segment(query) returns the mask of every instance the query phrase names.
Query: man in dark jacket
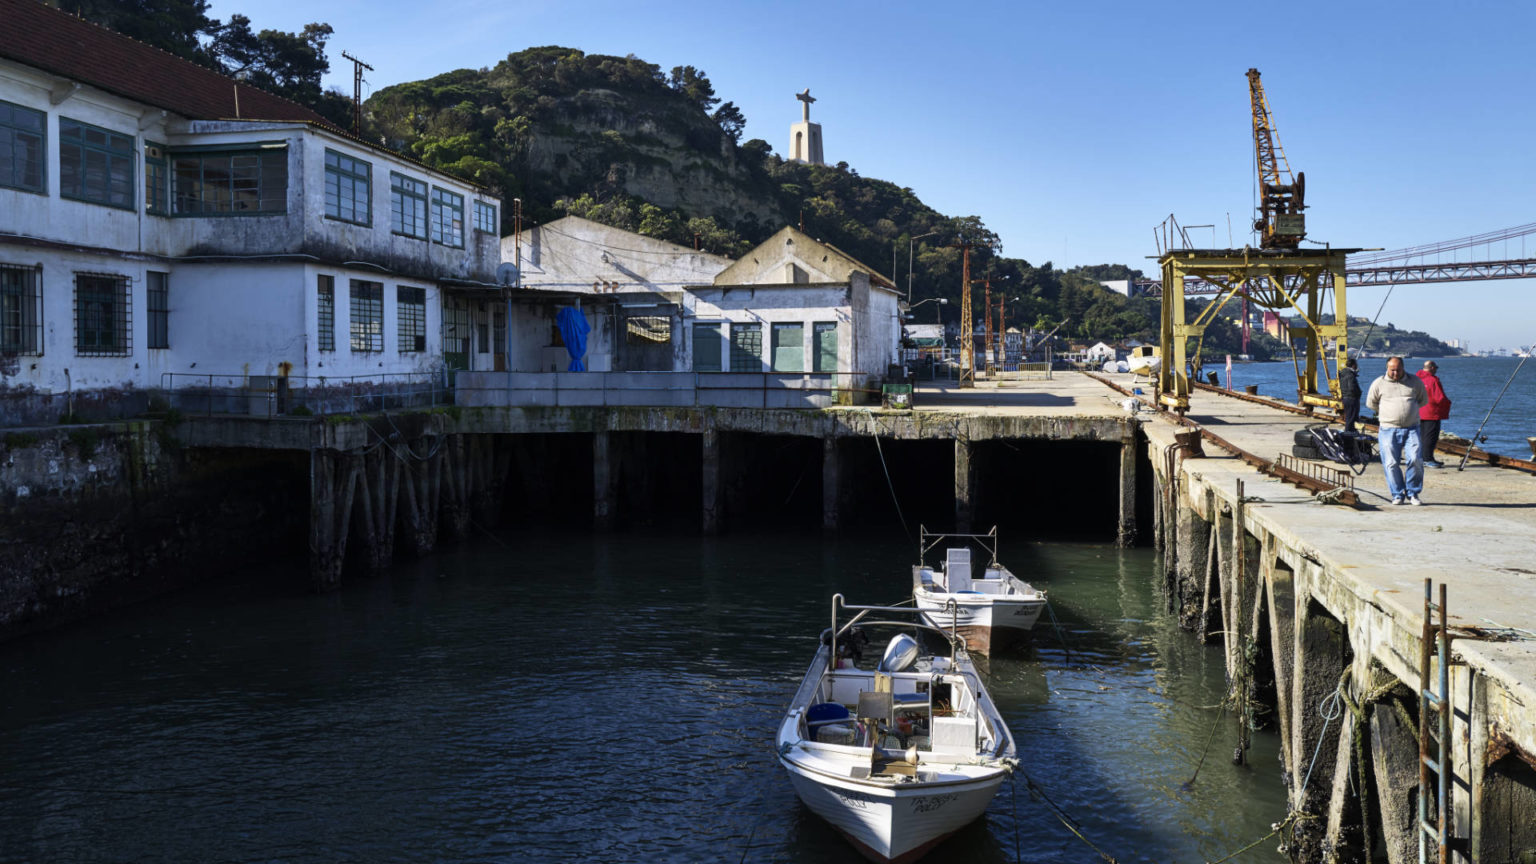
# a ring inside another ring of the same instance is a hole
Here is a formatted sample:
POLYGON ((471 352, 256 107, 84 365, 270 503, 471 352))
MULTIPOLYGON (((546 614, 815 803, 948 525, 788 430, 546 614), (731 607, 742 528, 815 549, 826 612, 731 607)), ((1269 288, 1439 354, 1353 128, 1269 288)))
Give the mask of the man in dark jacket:
POLYGON ((1419 411, 1420 421, 1420 434, 1422 450, 1425 456, 1424 463, 1426 467, 1443 468, 1443 464, 1435 458, 1435 449, 1440 436, 1441 422, 1449 417, 1451 402, 1445 394, 1443 387, 1437 376, 1437 364, 1432 360, 1427 360, 1417 375, 1423 383, 1429 400, 1419 411))
POLYGON ((1343 423, 1345 432, 1351 434, 1356 431, 1355 427, 1359 414, 1359 403, 1362 393, 1358 380, 1358 364, 1356 358, 1350 357, 1339 370, 1338 377, 1343 408, 1343 423))

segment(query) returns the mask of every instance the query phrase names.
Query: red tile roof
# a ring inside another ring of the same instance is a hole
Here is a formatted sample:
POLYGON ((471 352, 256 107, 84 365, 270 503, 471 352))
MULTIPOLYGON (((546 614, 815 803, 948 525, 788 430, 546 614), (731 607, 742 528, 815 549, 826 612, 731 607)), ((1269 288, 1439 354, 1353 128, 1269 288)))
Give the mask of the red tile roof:
POLYGON ((50 7, 39 0, 0 0, 0 56, 125 98, 167 110, 190 119, 235 119, 306 122, 336 128, 317 113, 300 105, 50 7))

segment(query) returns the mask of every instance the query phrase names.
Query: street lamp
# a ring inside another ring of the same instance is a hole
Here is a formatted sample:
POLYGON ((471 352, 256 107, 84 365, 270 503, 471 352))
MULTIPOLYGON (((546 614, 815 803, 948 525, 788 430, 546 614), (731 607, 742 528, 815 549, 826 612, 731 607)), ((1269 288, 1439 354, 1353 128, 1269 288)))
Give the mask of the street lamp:
POLYGON ((940 234, 942 231, 933 231, 920 235, 909 238, 909 287, 907 300, 910 303, 912 297, 913 277, 913 252, 916 239, 922 239, 940 234))

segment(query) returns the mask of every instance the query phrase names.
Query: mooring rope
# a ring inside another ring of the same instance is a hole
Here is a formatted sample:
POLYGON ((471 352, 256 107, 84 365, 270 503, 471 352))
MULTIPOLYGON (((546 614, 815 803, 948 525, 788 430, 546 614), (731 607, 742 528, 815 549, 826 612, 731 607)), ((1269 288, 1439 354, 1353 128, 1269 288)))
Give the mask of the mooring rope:
POLYGON ((1017 772, 1023 775, 1028 789, 1049 807, 1061 822, 1077 837, 1099 855, 1102 860, 1108 864, 1118 864, 1118 860, 1103 851, 1083 834, 1074 820, 1046 794, 1044 790, 1020 767, 1017 772))
POLYGON ((902 525, 904 535, 910 535, 910 529, 905 520, 883 452, 877 430, 879 423, 873 412, 868 409, 864 409, 864 413, 871 419, 871 434, 874 440, 892 499, 902 525))

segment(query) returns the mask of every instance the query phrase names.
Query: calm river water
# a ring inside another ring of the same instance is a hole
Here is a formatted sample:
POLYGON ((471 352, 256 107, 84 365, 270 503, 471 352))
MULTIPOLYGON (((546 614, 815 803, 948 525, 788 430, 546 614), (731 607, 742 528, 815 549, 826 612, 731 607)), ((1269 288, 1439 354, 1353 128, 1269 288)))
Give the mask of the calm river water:
MULTIPOLYGON (((915 545, 895 536, 608 536, 508 531, 347 586, 334 596, 309 596, 289 568, 241 573, 92 622, 0 646, 0 862, 655 861, 854 862, 853 848, 799 804, 772 751, 779 715, 810 659, 835 590, 858 602, 894 602, 906 598, 915 545)), ((1011 726, 1026 771, 1102 850, 1123 862, 1188 862, 1220 857, 1267 834, 1285 810, 1274 734, 1256 734, 1249 768, 1230 765, 1234 722, 1224 718, 1198 780, 1187 791, 1223 694, 1221 650, 1199 646, 1163 612, 1155 553, 1099 545, 1004 544, 1002 560, 1050 592, 1071 652, 1047 629, 1025 653, 981 663, 990 690, 1011 726)), ((938 849, 933 860, 1083 862, 1098 858, 1020 783, 1004 787, 985 817, 938 849)), ((1272 838, 1236 861, 1281 861, 1272 838)))
MULTIPOLYGON (((1488 439, 1482 446, 1489 451, 1522 459, 1532 459, 1532 452, 1525 438, 1536 435, 1536 360, 1529 360, 1520 368, 1520 357, 1450 357, 1436 359, 1442 384, 1453 403, 1451 418, 1441 425, 1444 432, 1470 439, 1486 416, 1488 420, 1482 434, 1488 439), (1494 410, 1495 400, 1507 383, 1508 389, 1494 410)), ((1248 384, 1258 384, 1262 395, 1294 401, 1296 397, 1294 364, 1288 361, 1265 363, 1234 363, 1231 384, 1237 390, 1248 384)), ((1363 391, 1385 371, 1386 359, 1367 358, 1361 360, 1359 380, 1363 391)), ((1223 363, 1206 365, 1206 371, 1217 371, 1223 386, 1226 380, 1223 363)), ((1413 374, 1421 369, 1424 359, 1405 360, 1407 370, 1413 374)), ((1362 404, 1362 414, 1371 415, 1362 404)))

